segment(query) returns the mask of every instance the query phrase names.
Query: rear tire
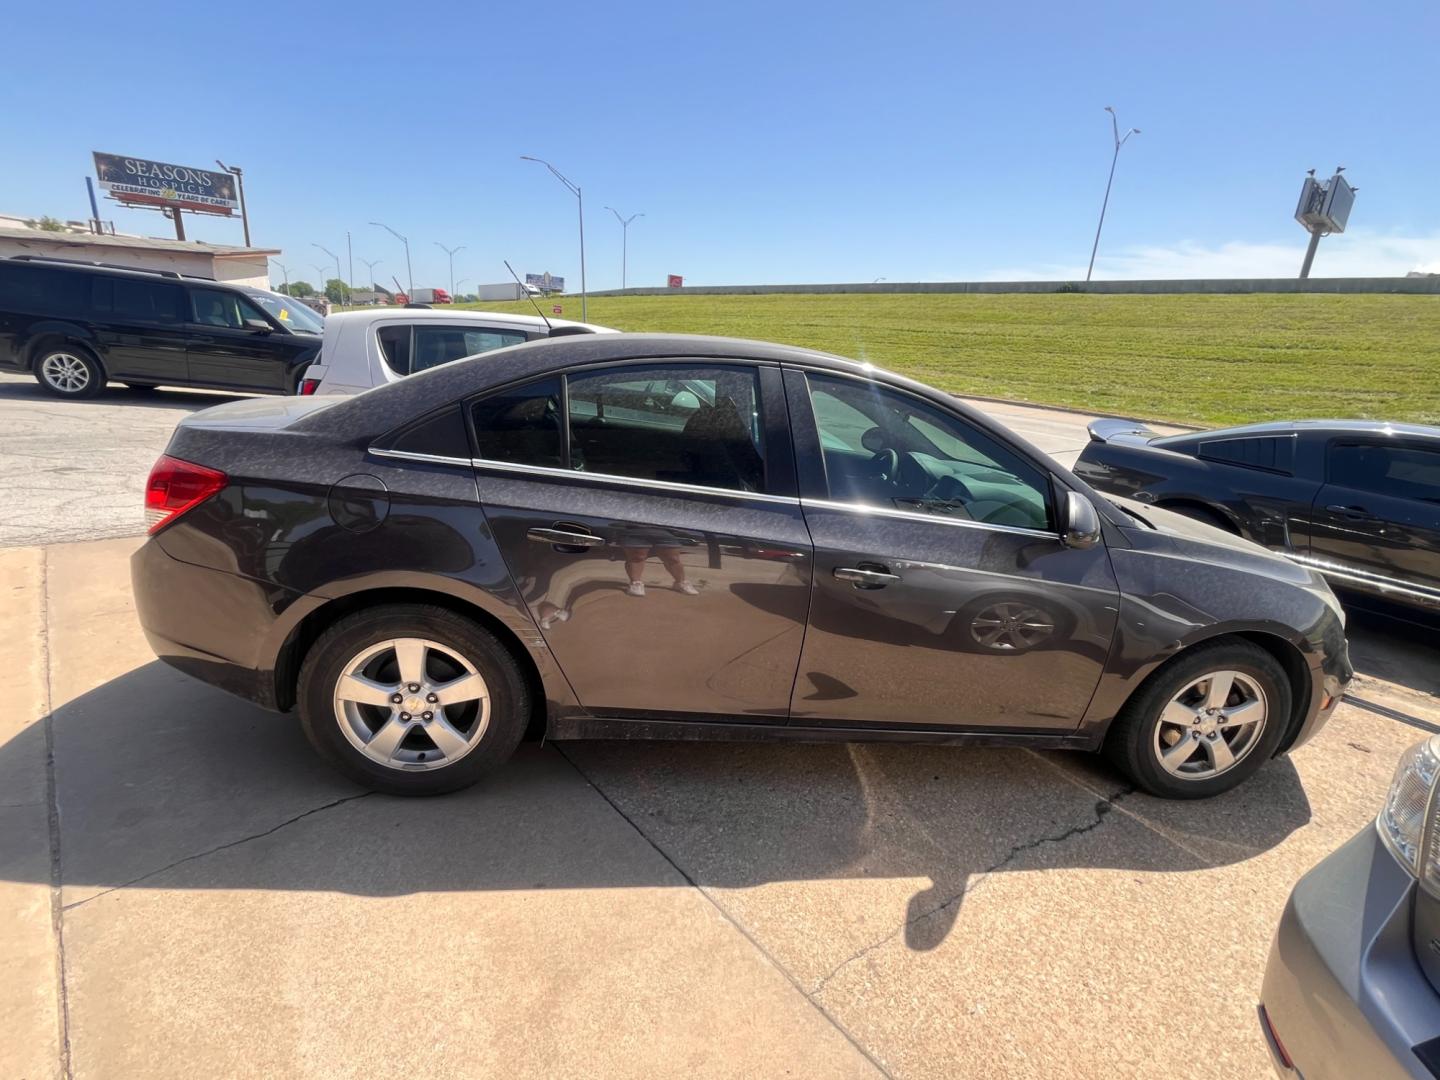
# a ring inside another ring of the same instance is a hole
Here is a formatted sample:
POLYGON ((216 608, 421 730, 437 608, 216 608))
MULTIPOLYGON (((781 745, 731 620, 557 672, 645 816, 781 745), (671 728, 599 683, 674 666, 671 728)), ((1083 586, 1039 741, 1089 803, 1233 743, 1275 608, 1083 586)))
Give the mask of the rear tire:
POLYGON ((36 355, 32 367, 33 373, 43 389, 56 397, 72 399, 94 398, 103 391, 106 379, 103 367, 89 350, 77 345, 63 343, 40 350, 36 355))
POLYGON ((336 621, 309 649, 301 669, 297 697, 302 728, 317 752, 340 772, 372 790, 399 795, 435 795, 466 788, 508 760, 526 731, 531 705, 525 680, 509 652, 488 630, 442 607, 397 603, 359 612, 336 621))
POLYGON ((1291 716, 1292 691, 1283 668, 1272 655, 1252 643, 1234 639, 1221 639, 1193 647, 1160 667, 1142 683, 1112 722, 1103 747, 1107 757, 1141 789, 1154 796, 1172 799, 1200 799, 1220 794, 1245 781, 1274 756, 1291 716))

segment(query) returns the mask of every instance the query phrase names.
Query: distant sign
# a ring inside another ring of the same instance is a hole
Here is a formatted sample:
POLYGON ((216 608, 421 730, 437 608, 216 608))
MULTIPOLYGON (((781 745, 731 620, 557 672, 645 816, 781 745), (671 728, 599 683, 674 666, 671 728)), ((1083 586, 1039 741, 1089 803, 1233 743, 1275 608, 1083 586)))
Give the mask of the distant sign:
POLYGON ((682 275, 671 274, 667 276, 667 287, 672 288, 682 288, 684 284, 684 280, 682 275))
POLYGON ((544 293, 565 292, 565 278, 553 276, 547 272, 542 274, 525 274, 525 284, 538 288, 544 293))
POLYGON ((552 305, 552 314, 559 315, 563 314, 563 307, 560 305, 552 305))
POLYGON ((227 216, 239 208, 234 177, 223 171, 174 165, 138 158, 95 152, 93 156, 100 187, 121 203, 172 207, 227 216))

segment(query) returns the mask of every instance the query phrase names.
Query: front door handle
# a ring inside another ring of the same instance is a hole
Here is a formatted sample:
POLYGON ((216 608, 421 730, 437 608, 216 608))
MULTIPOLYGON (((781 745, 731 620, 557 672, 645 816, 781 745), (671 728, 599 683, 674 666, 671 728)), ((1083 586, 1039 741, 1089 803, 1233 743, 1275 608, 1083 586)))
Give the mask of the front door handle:
POLYGON ((851 582, 858 588, 880 588, 901 580, 900 575, 892 573, 882 567, 861 566, 854 568, 837 567, 833 571, 833 576, 838 580, 851 582))
POLYGON ((591 547, 604 544, 605 538, 591 534, 573 531, 567 529, 538 527, 527 530, 527 539, 542 543, 572 547, 591 547))
POLYGON ((1324 508, 1329 512, 1353 521, 1372 520, 1375 516, 1362 507, 1333 504, 1324 508))

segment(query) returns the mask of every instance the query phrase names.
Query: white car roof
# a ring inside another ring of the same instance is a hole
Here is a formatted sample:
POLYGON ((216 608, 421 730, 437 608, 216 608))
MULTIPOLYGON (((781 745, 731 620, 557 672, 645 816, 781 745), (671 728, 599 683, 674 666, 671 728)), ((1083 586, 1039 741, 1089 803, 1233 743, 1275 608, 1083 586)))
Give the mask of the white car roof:
MULTIPOLYGON (((534 315, 468 310, 454 310, 389 306, 358 311, 336 312, 326 317, 326 325, 345 323, 366 325, 387 320, 399 320, 409 322, 441 321, 451 324, 473 322, 534 330, 545 330, 546 320, 534 315)), ((584 327, 595 333, 618 333, 612 328, 557 318, 548 318, 551 327, 584 327)))

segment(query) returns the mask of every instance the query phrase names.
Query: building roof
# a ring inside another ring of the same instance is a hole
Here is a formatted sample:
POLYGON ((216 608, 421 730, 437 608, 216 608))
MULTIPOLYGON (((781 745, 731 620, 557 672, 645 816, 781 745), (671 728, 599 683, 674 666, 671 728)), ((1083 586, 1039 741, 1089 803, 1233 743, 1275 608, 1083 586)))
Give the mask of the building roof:
POLYGON ((172 253, 191 253, 206 254, 216 258, 246 258, 267 257, 280 254, 281 250, 155 238, 85 233, 51 232, 33 229, 0 227, 0 240, 13 240, 84 247, 114 248, 172 253))

